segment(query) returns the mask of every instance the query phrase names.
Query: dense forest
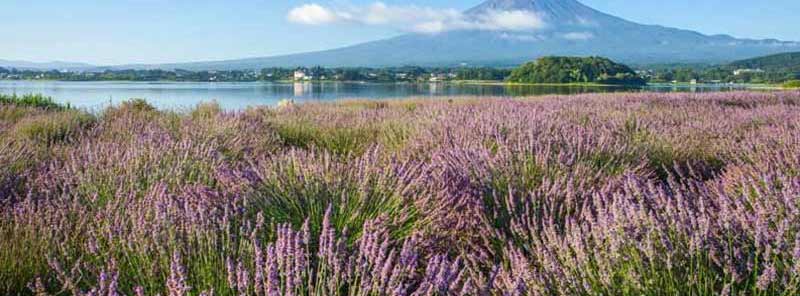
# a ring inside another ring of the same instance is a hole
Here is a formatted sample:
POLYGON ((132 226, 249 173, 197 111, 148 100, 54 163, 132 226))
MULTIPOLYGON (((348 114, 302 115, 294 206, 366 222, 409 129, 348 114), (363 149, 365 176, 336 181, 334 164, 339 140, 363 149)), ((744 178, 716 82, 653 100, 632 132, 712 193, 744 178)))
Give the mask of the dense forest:
POLYGON ((800 79, 800 52, 773 55, 737 61, 722 65, 694 64, 668 64, 639 66, 640 74, 650 82, 689 82, 693 80, 708 83, 757 83, 780 84, 800 79))
POLYGON ((761 69, 765 71, 780 72, 791 72, 796 73, 800 72, 800 52, 793 52, 789 53, 786 53, 766 56, 734 62, 729 65, 733 68, 740 68, 761 69))
POLYGON ((642 85, 647 82, 637 75, 632 69, 625 65, 614 62, 609 59, 600 57, 545 57, 536 60, 535 62, 527 63, 514 70, 509 77, 507 81, 518 83, 591 83, 621 85, 642 85))

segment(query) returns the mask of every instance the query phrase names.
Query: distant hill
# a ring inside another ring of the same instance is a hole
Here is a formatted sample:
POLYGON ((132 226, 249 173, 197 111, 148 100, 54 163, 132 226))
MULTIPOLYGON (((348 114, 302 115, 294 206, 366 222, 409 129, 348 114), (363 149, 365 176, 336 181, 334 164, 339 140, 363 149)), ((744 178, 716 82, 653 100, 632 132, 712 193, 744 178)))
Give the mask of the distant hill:
POLYGON ((772 55, 736 61, 729 64, 729 68, 746 69, 760 69, 772 72, 800 72, 800 52, 791 52, 789 53, 785 53, 772 55))
POLYGON ((9 69, 14 68, 21 70, 54 70, 52 69, 61 70, 78 70, 95 68, 95 66, 85 63, 64 62, 60 61, 48 62, 41 63, 33 62, 22 61, 0 60, 0 67, 9 69))
POLYGON ((629 67, 601 57, 542 57, 533 62, 525 64, 514 70, 509 77, 507 81, 521 83, 593 83, 615 85, 643 85, 647 83, 640 77, 629 67))

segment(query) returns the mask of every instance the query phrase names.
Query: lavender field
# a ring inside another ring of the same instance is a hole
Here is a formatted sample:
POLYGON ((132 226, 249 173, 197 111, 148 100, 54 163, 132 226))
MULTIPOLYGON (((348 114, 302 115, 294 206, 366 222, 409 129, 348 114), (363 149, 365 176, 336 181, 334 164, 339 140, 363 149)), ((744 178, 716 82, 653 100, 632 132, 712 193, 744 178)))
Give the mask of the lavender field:
POLYGON ((505 99, 414 100, 300 105, 226 112, 214 104, 203 104, 184 112, 159 111, 142 101, 131 101, 96 114, 49 104, 44 99, 0 99, 0 295, 598 295, 797 295, 800 291, 800 91, 687 94, 607 94, 505 99))

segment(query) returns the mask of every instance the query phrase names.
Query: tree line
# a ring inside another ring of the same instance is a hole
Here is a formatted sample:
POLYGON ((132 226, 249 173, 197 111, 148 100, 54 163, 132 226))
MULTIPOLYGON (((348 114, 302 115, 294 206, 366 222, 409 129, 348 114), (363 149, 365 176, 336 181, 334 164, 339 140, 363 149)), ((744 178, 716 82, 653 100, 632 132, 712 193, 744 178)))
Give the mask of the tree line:
POLYGON ((267 81, 291 81, 296 79, 295 72, 300 72, 304 76, 299 80, 316 81, 414 82, 462 80, 483 81, 505 81, 523 83, 574 83, 629 84, 682 82, 715 83, 759 83, 780 84, 795 80, 800 80, 800 66, 791 66, 755 68, 740 68, 746 65, 729 64, 725 65, 669 64, 638 66, 634 72, 631 67, 600 57, 579 58, 575 57, 545 57, 533 62, 524 64, 515 69, 486 67, 421 67, 413 66, 382 68, 371 68, 367 67, 351 68, 304 67, 296 68, 266 68, 258 70, 206 71, 174 70, 119 70, 79 71, 39 70, 4 68, 0 66, 0 80, 48 80, 71 81, 175 81, 198 82, 244 82, 267 81))
POLYGON ((259 70, 203 71, 175 70, 115 70, 89 71, 27 70, 0 68, 0 79, 11 80, 48 80, 71 81, 177 81, 200 82, 239 82, 303 80, 316 81, 357 81, 380 82, 413 82, 434 80, 438 81, 451 80, 490 80, 501 81, 510 74, 510 69, 482 67, 432 68, 408 66, 389 68, 336 68, 314 67, 286 68, 266 68, 259 70), (302 77, 295 77, 295 72, 302 73, 302 77))

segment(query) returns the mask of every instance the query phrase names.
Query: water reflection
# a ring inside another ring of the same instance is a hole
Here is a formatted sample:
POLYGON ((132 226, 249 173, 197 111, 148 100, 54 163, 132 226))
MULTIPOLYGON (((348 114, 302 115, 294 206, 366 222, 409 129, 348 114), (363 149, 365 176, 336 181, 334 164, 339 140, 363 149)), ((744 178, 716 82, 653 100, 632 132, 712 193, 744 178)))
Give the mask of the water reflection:
POLYGON ((297 102, 326 101, 345 99, 381 99, 417 97, 467 96, 513 97, 555 94, 566 94, 651 91, 662 92, 695 92, 745 90, 747 86, 737 85, 704 85, 680 86, 668 84, 662 85, 653 85, 641 88, 618 87, 534 85, 488 85, 433 83, 408 83, 386 84, 360 83, 314 83, 308 82, 286 83, 186 83, 160 82, 51 82, 29 81, 0 81, 0 93, 9 94, 39 93, 53 97, 56 101, 80 107, 97 109, 132 98, 145 98, 157 107, 174 109, 189 108, 203 101, 217 100, 225 109, 234 110, 256 105, 273 105, 283 99, 292 99, 297 102))

